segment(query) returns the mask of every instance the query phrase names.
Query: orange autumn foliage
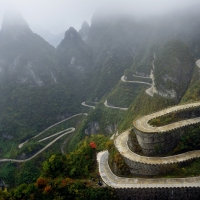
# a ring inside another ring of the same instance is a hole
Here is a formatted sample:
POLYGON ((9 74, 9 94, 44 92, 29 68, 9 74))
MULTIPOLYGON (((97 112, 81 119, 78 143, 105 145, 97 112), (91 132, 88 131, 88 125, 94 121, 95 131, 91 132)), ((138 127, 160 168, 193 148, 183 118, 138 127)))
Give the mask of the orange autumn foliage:
POLYGON ((47 185, 44 189, 45 194, 46 193, 50 193, 52 189, 50 185, 47 185))
POLYGON ((96 149, 96 143, 94 142, 92 142, 89 144, 91 148, 96 149))
POLYGON ((36 182, 36 186, 40 189, 42 189, 47 185, 48 181, 48 180, 42 177, 38 178, 36 182))

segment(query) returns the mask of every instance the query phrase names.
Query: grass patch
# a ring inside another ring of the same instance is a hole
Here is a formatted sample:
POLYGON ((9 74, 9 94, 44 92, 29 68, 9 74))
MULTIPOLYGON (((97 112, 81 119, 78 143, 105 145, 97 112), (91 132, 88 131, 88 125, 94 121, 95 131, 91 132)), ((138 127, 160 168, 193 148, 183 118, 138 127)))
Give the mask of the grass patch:
POLYGON ((191 109, 187 109, 182 111, 174 112, 170 113, 160 117, 150 120, 149 123, 150 125, 158 127, 162 126, 176 122, 184 120, 191 118, 198 117, 200 116, 200 109, 198 108, 195 108, 191 109))
POLYGON ((140 92, 145 86, 140 84, 136 84, 121 82, 119 82, 112 92, 108 95, 107 99, 109 103, 117 107, 129 107, 134 100, 140 92))
POLYGON ((196 159, 192 161, 191 161, 187 164, 181 165, 183 166, 178 166, 178 164, 175 164, 173 167, 173 171, 167 173, 167 174, 155 176, 153 177, 158 178, 181 178, 190 177, 199 176, 200 174, 200 158, 196 159))

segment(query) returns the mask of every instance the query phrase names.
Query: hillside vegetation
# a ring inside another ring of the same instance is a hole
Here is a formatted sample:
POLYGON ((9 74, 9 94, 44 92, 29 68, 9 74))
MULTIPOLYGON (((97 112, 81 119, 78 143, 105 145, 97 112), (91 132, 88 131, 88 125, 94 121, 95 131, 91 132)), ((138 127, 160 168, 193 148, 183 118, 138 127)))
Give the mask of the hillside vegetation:
POLYGON ((144 86, 139 84, 135 84, 129 83, 119 82, 113 90, 114 91, 110 92, 107 98, 109 104, 113 105, 117 107, 121 107, 128 108, 130 105, 132 103, 144 86))

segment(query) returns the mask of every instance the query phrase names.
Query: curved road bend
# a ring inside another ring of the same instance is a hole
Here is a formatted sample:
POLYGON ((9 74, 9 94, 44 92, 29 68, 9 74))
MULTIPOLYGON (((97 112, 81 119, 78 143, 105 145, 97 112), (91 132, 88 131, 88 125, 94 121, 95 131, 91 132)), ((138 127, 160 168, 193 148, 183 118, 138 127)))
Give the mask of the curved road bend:
POLYGON ((95 109, 95 106, 93 106, 89 105, 84 102, 82 102, 82 105, 88 107, 95 109))
POLYGON ((72 128, 68 128, 64 130, 56 133, 47 137, 40 140, 37 142, 41 142, 46 140, 50 138, 63 133, 67 131, 70 131, 71 129, 72 128))
POLYGON ((12 159, 0 159, 0 162, 10 162, 8 161, 12 162, 16 162, 21 163, 26 162, 32 159, 38 155, 45 150, 59 139, 64 136, 76 130, 74 129, 76 128, 71 127, 73 128, 69 128, 72 130, 68 132, 66 132, 63 134, 59 136, 52 141, 39 151, 35 154, 29 158, 27 159, 22 160, 12 159))
POLYGON ((152 84, 147 82, 137 81, 126 81, 125 78, 124 74, 121 78, 121 81, 129 83, 135 83, 142 84, 146 84, 152 86, 152 84))
POLYGON ((18 147, 19 149, 23 147, 24 144, 28 142, 28 140, 26 140, 26 141, 18 145, 18 147))
POLYGON ((153 157, 141 156, 137 154, 130 150, 127 143, 128 141, 129 130, 127 130, 119 135, 115 140, 115 142, 114 140, 115 146, 122 156, 125 157, 130 160, 141 163, 153 165, 169 164, 174 163, 182 162, 196 158, 200 158, 200 150, 191 151, 184 153, 172 156, 164 157, 153 157))
POLYGON ((196 64, 199 69, 200 67, 200 59, 196 61, 196 64))
POLYGON ((35 138, 42 134, 47 130, 59 124, 72 118, 80 115, 85 115, 86 116, 89 114, 85 113, 81 113, 74 115, 70 117, 58 122, 58 123, 52 125, 41 132, 32 138, 35 138))
MULTIPOLYGON (((148 83, 149 82, 135 81, 127 81, 125 80, 125 76, 124 74, 121 78, 121 81, 128 83, 129 83, 144 84, 152 86, 152 84, 148 83)), ((128 108, 124 108, 111 106, 108 105, 107 101, 107 99, 104 103, 105 106, 109 108, 117 109, 124 110, 128 110, 128 108)), ((149 78, 152 79, 150 77, 142 77, 143 78, 149 78)), ((133 75, 133 76, 138 77, 139 77, 141 76, 137 76, 133 75)), ((82 104, 82 106, 84 102, 85 103, 84 101, 82 104)), ((149 89, 148 87, 147 91, 149 89)), ((148 92, 147 94, 149 94, 148 92)))
MULTIPOLYGON (((33 137, 31 138, 35 138, 39 136, 44 133, 44 132, 57 125, 72 118, 80 115, 85 115, 86 116, 89 114, 85 113, 81 113, 74 115, 61 121, 57 122, 57 123, 52 125, 41 132, 33 137)), ((18 145, 18 148, 22 148, 25 143, 29 141, 27 139, 26 141, 18 145)))
POLYGON ((151 79, 151 77, 149 76, 145 77, 143 76, 131 75, 134 77, 142 78, 146 78, 151 79))
POLYGON ((117 109, 122 110, 128 110, 128 108, 124 108, 111 106, 108 105, 107 101, 107 99, 104 103, 105 106, 109 108, 117 109))
POLYGON ((199 187, 200 185, 200 176, 195 177, 181 178, 152 178, 154 179, 146 178, 131 178, 119 177, 114 174, 113 173, 110 168, 108 164, 108 151, 103 151, 105 152, 99 152, 97 156, 97 160, 99 164, 99 169, 100 175, 103 181, 109 186, 113 188, 162 188, 160 187, 168 188, 173 187, 171 188, 178 187, 199 187))
POLYGON ((182 105, 175 106, 168 108, 162 110, 142 117, 133 122, 135 128, 140 131, 144 133, 154 133, 163 132, 171 130, 182 127, 187 125, 199 123, 200 121, 200 117, 195 118, 191 119, 188 119, 176 122, 166 125, 158 127, 154 127, 149 124, 148 122, 151 120, 167 114, 178 111, 185 110, 191 108, 199 107, 200 106, 200 102, 197 102, 193 103, 182 105))
MULTIPOLYGON (((146 89, 145 91, 149 96, 153 97, 153 91, 152 86, 153 88, 153 83, 151 84, 146 82, 136 81, 127 81, 125 80, 125 76, 122 76, 121 79, 121 81, 129 83, 133 83, 142 84, 150 85, 151 87, 146 89)), ((150 80, 151 78, 153 82, 153 78, 150 77, 150 80)), ((134 76, 137 77, 139 76, 134 76)))

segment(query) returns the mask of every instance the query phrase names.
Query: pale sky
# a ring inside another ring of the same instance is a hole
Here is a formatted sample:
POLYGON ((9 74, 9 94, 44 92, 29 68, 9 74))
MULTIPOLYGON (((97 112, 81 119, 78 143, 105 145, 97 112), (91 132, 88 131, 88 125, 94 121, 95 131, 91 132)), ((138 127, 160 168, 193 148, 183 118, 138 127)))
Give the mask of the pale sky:
POLYGON ((79 30, 83 21, 87 21, 90 24, 92 16, 97 9, 102 6, 107 7, 108 12, 112 12, 114 8, 118 8, 119 11, 123 11, 127 10, 129 12, 139 14, 141 15, 146 14, 158 14, 172 11, 178 9, 182 9, 189 6, 200 2, 200 0, 122 0, 60 0, 0 0, 0 23, 3 16, 4 11, 10 8, 18 10, 21 12, 24 18, 28 23, 30 27, 34 24, 39 26, 46 30, 48 30, 53 33, 57 34, 65 31, 71 26, 79 30))

